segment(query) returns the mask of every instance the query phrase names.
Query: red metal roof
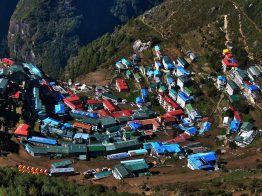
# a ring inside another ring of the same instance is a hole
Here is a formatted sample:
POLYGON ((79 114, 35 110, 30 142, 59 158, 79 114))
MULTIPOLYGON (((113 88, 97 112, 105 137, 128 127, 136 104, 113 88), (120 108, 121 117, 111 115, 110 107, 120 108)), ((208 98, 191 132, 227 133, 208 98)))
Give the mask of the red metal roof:
POLYGON ((238 67, 238 63, 236 62, 230 62, 231 59, 225 58, 224 60, 223 58, 223 63, 228 67, 238 67))
POLYGON ((152 119, 140 120, 141 124, 145 126, 146 125, 150 125, 151 124, 155 127, 160 127, 161 125, 155 117, 154 119, 152 119))
POLYGON ((166 94, 164 94, 163 98, 165 102, 168 102, 172 107, 176 109, 177 108, 180 106, 170 97, 166 94))
POLYGON ((90 104, 103 104, 103 100, 87 100, 87 103, 90 104))
POLYGON ((234 118, 239 121, 242 121, 242 119, 239 112, 238 111, 234 111, 234 118))
POLYGON ((121 79, 117 79, 116 82, 116 86, 121 90, 128 90, 129 88, 125 80, 121 79))
POLYGON ((11 98, 15 99, 19 99, 21 94, 20 90, 19 92, 18 90, 17 92, 10 96, 11 98))
POLYGON ((20 124, 17 128, 14 133, 16 135, 24 136, 28 136, 28 133, 29 125, 25 124, 20 124))
POLYGON ((97 110, 97 114, 98 113, 100 117, 106 117, 111 116, 111 114, 108 110, 102 109, 101 110, 97 110))
POLYGON ((131 116, 133 113, 131 110, 123 110, 121 111, 117 111, 112 114, 112 115, 114 118, 127 117, 131 116))
POLYGON ((105 99, 103 102, 104 107, 111 112, 118 111, 119 110, 117 106, 115 106, 111 100, 109 100, 105 99))
POLYGON ((223 55, 227 58, 232 58, 233 56, 233 54, 231 53, 226 53, 223 55))
POLYGON ((14 61, 8 58, 5 58, 1 59, 2 62, 7 65, 10 66, 14 64, 14 61))
POLYGON ((88 130, 91 130, 92 129, 92 125, 88 124, 81 123, 77 122, 76 121, 73 125, 74 128, 80 128, 88 130))
POLYGON ((176 122, 177 120, 178 119, 174 116, 163 116, 161 117, 163 121, 167 123, 168 122, 176 122))
POLYGON ((77 110, 75 109, 81 109, 82 107, 82 103, 80 102, 80 98, 77 96, 74 96, 66 98, 63 100, 64 102, 69 108, 77 110))

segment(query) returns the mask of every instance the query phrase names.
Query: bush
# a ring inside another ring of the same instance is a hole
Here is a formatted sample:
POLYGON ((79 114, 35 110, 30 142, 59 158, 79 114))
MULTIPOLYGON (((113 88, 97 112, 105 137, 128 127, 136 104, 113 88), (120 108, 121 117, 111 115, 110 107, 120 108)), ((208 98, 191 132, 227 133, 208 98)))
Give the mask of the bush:
POLYGON ((65 180, 61 178, 51 178, 47 176, 38 176, 30 174, 24 174, 18 173, 15 169, 5 168, 1 168, 0 171, 1 180, 0 183, 0 195, 27 195, 31 196, 40 195, 48 195, 52 196, 59 195, 99 195, 103 194, 110 195, 132 195, 127 193, 117 193, 109 190, 102 185, 84 186, 78 185, 74 183, 65 180))

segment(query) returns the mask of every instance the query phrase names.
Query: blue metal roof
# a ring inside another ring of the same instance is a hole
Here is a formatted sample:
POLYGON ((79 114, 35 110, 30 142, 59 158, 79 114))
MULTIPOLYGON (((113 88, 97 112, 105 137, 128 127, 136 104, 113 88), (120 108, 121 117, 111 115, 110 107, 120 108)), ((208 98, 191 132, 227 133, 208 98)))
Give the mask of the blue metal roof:
POLYGON ((158 154, 163 153, 165 152, 165 148, 161 147, 164 145, 160 142, 152 142, 151 145, 152 147, 158 154))
POLYGON ((77 133, 74 135, 74 139, 81 139, 88 140, 90 137, 90 135, 85 133, 77 133))
POLYGON ((205 122, 204 121, 203 126, 200 130, 200 133, 203 133, 209 131, 211 128, 211 123, 209 122, 205 122))
POLYGON ((206 153, 199 153, 190 155, 187 157, 189 162, 194 168, 195 169, 200 170, 202 169, 209 170, 214 168, 214 165, 217 159, 216 153, 214 152, 208 152, 206 153))
POLYGON ((157 70, 155 70, 154 73, 154 75, 161 75, 161 71, 157 70))
POLYGON ((124 58, 121 60, 122 63, 128 65, 126 66, 131 66, 130 62, 128 60, 124 58))
POLYGON ((143 104, 144 102, 143 98, 139 96, 140 97, 136 97, 136 103, 139 104, 143 104))
POLYGON ((230 132, 235 132, 239 130, 240 126, 240 121, 236 120, 233 120, 230 125, 230 129, 229 127, 230 132))
POLYGON ((195 127, 190 127, 186 129, 186 132, 190 134, 191 135, 195 135, 197 132, 197 128, 195 127))
POLYGON ((90 112, 86 112, 78 110, 72 110, 71 113, 83 116, 93 118, 98 118, 99 117, 97 113, 90 112))
POLYGON ((165 150, 170 153, 181 153, 183 150, 180 145, 176 144, 167 144, 169 145, 164 145, 165 150))
POLYGON ((141 91, 141 93, 143 97, 147 97, 149 94, 148 89, 146 88, 142 88, 141 91))
POLYGON ((260 88, 256 85, 250 85, 249 88, 251 92, 256 91, 260 91, 260 88))
POLYGON ((131 129, 136 130, 142 127, 142 124, 138 123, 140 122, 135 121, 131 121, 127 123, 129 124, 127 125, 129 125, 131 129))
POLYGON ((162 64, 158 61, 156 61, 155 64, 157 67, 162 67, 162 64))
POLYGON ((172 84, 174 81, 175 80, 171 77, 168 77, 167 80, 168 84, 172 84))
POLYGON ((191 99, 187 94, 182 91, 181 91, 177 93, 179 94, 178 95, 182 100, 186 102, 187 101, 191 99))
POLYGON ((60 122, 49 117, 45 119, 42 121, 44 124, 51 124, 55 126, 57 126, 61 123, 60 122))
POLYGON ((222 81, 226 81, 227 80, 225 76, 220 75, 220 77, 219 75, 217 79, 222 81))
POLYGON ((40 137, 32 136, 34 137, 28 138, 28 141, 33 142, 45 144, 52 145, 56 145, 57 143, 57 141, 53 139, 51 139, 40 137))
POLYGON ((62 130, 65 129, 69 129, 73 128, 72 124, 68 123, 64 123, 61 128, 62 130))
POLYGON ((157 46, 154 46, 154 48, 156 51, 160 51, 161 49, 159 45, 155 45, 157 46))
POLYGON ((155 151, 156 152, 159 154, 170 153, 181 153, 183 150, 180 145, 176 144, 163 144, 160 142, 152 142, 151 145, 152 147, 155 151))
POLYGON ((117 64, 115 65, 120 65, 121 63, 121 61, 119 61, 115 63, 117 64))
POLYGON ((181 66, 178 66, 176 67, 178 71, 179 70, 183 75, 189 75, 189 73, 185 68, 181 66))
POLYGON ((172 63, 168 63, 167 66, 168 69, 174 69, 174 65, 172 63))
POLYGON ((57 114, 61 114, 65 113, 65 105, 63 104, 57 104, 59 105, 55 105, 55 113, 57 114))

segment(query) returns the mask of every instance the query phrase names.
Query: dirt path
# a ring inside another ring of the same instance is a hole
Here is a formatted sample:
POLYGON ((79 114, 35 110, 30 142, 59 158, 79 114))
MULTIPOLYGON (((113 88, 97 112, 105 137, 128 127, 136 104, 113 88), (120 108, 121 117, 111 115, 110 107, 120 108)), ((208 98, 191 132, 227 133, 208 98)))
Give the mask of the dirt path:
MULTIPOLYGON (((140 21, 145 25, 152 29, 161 35, 161 36, 164 40, 165 38, 163 31, 159 31, 157 28, 150 25, 145 21, 145 16, 144 15, 140 17, 140 21)), ((160 28, 158 29, 163 29, 161 28, 160 28)))
POLYGON ((255 27, 257 31, 262 32, 262 29, 250 18, 240 6, 239 5, 238 7, 236 2, 233 1, 235 0, 229 0, 234 6, 234 8, 242 13, 255 27))
POLYGON ((225 43, 226 47, 230 41, 231 41, 228 30, 228 15, 224 15, 224 28, 226 41, 225 43))

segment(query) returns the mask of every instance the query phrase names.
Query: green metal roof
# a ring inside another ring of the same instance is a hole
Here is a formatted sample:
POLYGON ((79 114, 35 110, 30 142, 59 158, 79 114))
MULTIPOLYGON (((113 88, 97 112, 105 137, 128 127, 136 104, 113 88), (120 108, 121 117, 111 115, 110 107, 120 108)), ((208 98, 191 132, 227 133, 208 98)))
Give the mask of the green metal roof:
POLYGON ((141 79, 141 76, 137 73, 136 74, 135 72, 134 77, 139 80, 141 79))
POLYGON ((120 128, 123 126, 119 125, 115 125, 117 126, 110 127, 105 130, 111 133, 116 132, 122 129, 120 128))
POLYGON ((33 146, 29 144, 26 144, 26 146, 28 149, 36 154, 48 154, 47 148, 44 146, 33 146))
POLYGON ((164 92, 167 90, 166 86, 163 86, 163 85, 159 87, 159 91, 164 92))
POLYGON ((229 82, 227 82, 230 87, 234 90, 238 89, 238 87, 234 81, 230 80, 227 81, 229 82))
POLYGON ((244 70, 238 69, 237 72, 240 76, 242 79, 243 77, 243 79, 248 77, 247 72, 244 70))
POLYGON ((87 151, 87 146, 85 144, 81 144, 67 143, 68 144, 64 144, 60 146, 47 146, 47 150, 49 153, 64 154, 69 154, 84 153, 84 155, 87 151))
POLYGON ((82 119, 81 120, 81 121, 87 124, 96 125, 98 125, 99 121, 99 119, 86 117, 82 119))
POLYGON ((119 123, 123 123, 131 120, 133 119, 130 117, 121 117, 116 119, 119 123))
POLYGON ((184 87, 184 90, 186 94, 191 95, 192 93, 192 92, 188 87, 184 87))
POLYGON ((137 146, 141 145, 139 141, 137 140, 130 140, 126 141, 123 141, 114 143, 114 144, 116 148, 117 149, 126 148, 130 147, 137 146))
POLYGON ((0 88, 5 88, 7 85, 9 80, 5 78, 0 78, 0 88))
POLYGON ((145 159, 136 159, 138 160, 122 161, 121 162, 125 167, 126 168, 132 171, 136 171, 145 170, 149 168, 149 167, 145 159))
POLYGON ((260 70, 259 70, 257 66, 251 66, 248 70, 249 74, 250 72, 252 76, 253 75, 260 76, 262 74, 260 70))
POLYGON ((169 92, 169 94, 174 95, 176 96, 177 94, 176 90, 172 89, 170 89, 169 92))
POLYGON ((91 152, 105 151, 106 150, 104 145, 100 144, 96 144, 92 145, 88 145, 88 150, 91 152))
POLYGON ((131 132, 124 132, 123 135, 125 138, 131 138, 131 132))
POLYGON ((194 110, 191 104, 186 104, 186 109, 189 111, 187 112, 192 112, 194 110))
POLYGON ((229 98, 232 103, 235 102, 239 101, 240 100, 240 96, 238 95, 232 95, 230 96, 229 97, 229 98))
POLYGON ((54 168, 65 167, 72 164, 74 162, 70 160, 65 160, 63 161, 52 163, 52 165, 50 165, 54 168))
POLYGON ((128 168, 127 170, 124 165, 120 164, 116 165, 115 164, 114 170, 116 170, 122 178, 123 178, 132 174, 129 170, 128 172, 128 168))
POLYGON ((114 144, 112 143, 108 143, 110 144, 106 144, 105 147, 106 151, 111 151, 116 150, 116 148, 114 144))
POLYGON ((129 70, 127 70, 126 73, 128 75, 132 75, 132 72, 129 70))
POLYGON ((146 119, 150 117, 150 114, 145 112, 141 112, 137 113, 134 113, 132 116, 133 119, 135 120, 139 120, 146 119))
POLYGON ((248 131, 252 130, 253 126, 254 125, 249 122, 243 122, 242 127, 241 125, 241 130, 248 131))
POLYGON ((117 124, 117 121, 112 117, 107 117, 105 118, 101 118, 100 121, 103 127, 104 126, 117 124))

